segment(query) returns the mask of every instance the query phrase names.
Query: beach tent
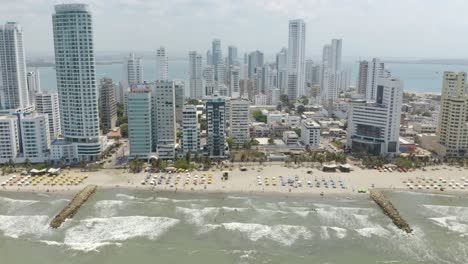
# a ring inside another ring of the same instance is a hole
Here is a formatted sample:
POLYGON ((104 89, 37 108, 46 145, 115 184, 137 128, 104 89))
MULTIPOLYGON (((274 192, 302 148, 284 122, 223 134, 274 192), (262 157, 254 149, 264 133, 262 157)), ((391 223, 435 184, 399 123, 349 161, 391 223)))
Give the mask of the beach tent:
POLYGON ((51 168, 46 172, 49 173, 51 175, 56 175, 60 174, 61 169, 60 168, 54 169, 56 168, 51 168))
POLYGON ((331 165, 323 165, 322 170, 322 171, 327 172, 335 172, 337 168, 337 166, 333 164, 329 164, 331 165))
POLYGON ((340 164, 339 167, 340 171, 345 172, 350 172, 351 170, 351 166, 348 164, 340 164))

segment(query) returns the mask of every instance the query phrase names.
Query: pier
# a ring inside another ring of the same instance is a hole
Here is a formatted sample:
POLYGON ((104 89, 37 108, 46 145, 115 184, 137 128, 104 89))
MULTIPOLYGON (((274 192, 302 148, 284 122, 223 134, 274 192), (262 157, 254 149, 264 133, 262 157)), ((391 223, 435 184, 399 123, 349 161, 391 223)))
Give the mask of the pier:
POLYGON ((402 218, 397 210, 393 205, 390 200, 386 198, 382 192, 378 190, 371 190, 370 192, 370 196, 379 206, 383 211, 393 222, 397 227, 401 229, 407 233, 411 233, 413 231, 412 229, 406 221, 402 218))
POLYGON ((90 196, 96 192, 97 186, 95 185, 88 185, 82 190, 77 194, 75 196, 65 208, 50 222, 50 226, 53 228, 57 228, 61 226, 61 225, 65 220, 74 216, 78 211, 81 206, 88 200, 90 196))

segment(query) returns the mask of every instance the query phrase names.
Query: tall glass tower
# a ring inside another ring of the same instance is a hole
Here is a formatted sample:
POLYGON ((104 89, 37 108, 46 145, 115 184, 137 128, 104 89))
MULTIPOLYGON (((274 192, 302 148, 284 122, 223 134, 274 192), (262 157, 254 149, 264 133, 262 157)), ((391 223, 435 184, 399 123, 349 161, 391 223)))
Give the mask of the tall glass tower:
POLYGON ((96 75, 93 36, 92 16, 88 5, 84 4, 63 4, 55 6, 55 13, 52 17, 53 21, 53 29, 55 52, 56 70, 57 84, 61 114, 62 133, 66 142, 76 146, 77 159, 91 161, 97 159, 101 152, 98 105, 98 89, 96 83, 96 75))

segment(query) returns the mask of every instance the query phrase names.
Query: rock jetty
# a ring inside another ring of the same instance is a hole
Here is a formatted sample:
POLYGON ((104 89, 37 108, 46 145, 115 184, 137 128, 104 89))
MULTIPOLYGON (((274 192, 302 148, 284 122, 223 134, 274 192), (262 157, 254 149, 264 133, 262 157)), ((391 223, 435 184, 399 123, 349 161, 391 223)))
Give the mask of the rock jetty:
POLYGON ((412 229, 406 221, 402 218, 397 210, 393 205, 390 200, 386 198, 382 192, 378 190, 371 190, 370 192, 370 196, 377 204, 383 211, 393 222, 397 227, 403 230, 407 233, 411 233, 413 231, 412 229))
POLYGON ((57 228, 61 226, 61 225, 65 220, 74 216, 82 205, 88 200, 90 196, 96 192, 97 186, 95 185, 88 185, 82 190, 77 194, 75 196, 65 208, 51 221, 50 226, 53 228, 57 228))

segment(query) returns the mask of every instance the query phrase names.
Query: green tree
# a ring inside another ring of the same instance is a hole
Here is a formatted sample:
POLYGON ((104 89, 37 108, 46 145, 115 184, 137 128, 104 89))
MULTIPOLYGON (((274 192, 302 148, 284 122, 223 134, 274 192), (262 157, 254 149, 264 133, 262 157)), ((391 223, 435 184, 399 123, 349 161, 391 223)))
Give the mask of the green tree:
POLYGON ((125 123, 121 125, 120 124, 121 133, 124 138, 128 137, 128 125, 129 124, 125 123))
POLYGON ((199 100, 195 99, 187 99, 187 103, 185 104, 190 105, 197 105, 201 104, 199 100))
POLYGON ((185 159, 187 162, 188 163, 192 162, 191 161, 191 151, 188 151, 185 155, 185 159))
POLYGON ((261 110, 257 110, 252 112, 252 115, 257 122, 261 122, 266 123, 267 121, 267 116, 263 114, 261 110))
POLYGON ((29 171, 31 168, 32 167, 31 160, 27 158, 24 163, 24 168, 27 170, 25 171, 29 171))
POLYGON ((271 136, 270 138, 269 136, 268 143, 270 145, 275 145, 274 139, 275 138, 271 136))
POLYGON ((303 114, 305 112, 305 108, 304 105, 298 105, 296 108, 296 112, 299 114, 303 114))
POLYGON ((230 136, 229 139, 228 137, 226 141, 230 149, 233 147, 233 140, 230 136))

